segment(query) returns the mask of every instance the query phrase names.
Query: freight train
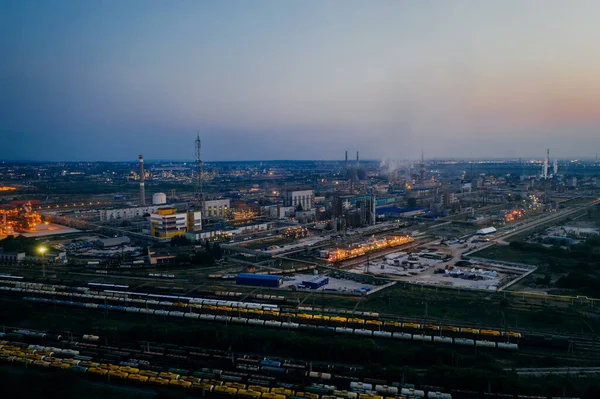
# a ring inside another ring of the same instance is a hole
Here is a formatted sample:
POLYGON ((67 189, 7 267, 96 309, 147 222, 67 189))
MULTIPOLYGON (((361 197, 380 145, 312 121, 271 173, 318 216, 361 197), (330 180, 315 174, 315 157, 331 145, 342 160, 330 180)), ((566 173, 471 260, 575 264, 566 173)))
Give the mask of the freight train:
POLYGON ((30 302, 112 311, 143 314, 184 319, 193 319, 210 322, 219 322, 253 326, 260 326, 292 330, 302 329, 328 331, 336 333, 368 337, 429 342, 447 344, 504 349, 509 350, 518 350, 518 344, 473 339, 436 336, 421 334, 413 334, 402 332, 377 331, 361 328, 318 326, 307 324, 250 318, 176 311, 171 311, 130 306, 121 306, 83 302, 32 297, 23 297, 24 300, 30 302))
MULTIPOLYGON (((36 283, 9 282, 16 287, 0 286, 0 290, 50 296, 54 297, 58 296, 69 297, 70 299, 79 298, 104 304, 107 300, 130 304, 142 305, 148 308, 147 312, 160 315, 168 315, 169 311, 162 309, 158 309, 158 313, 150 307, 176 307, 182 309, 177 313, 189 313, 200 310, 207 313, 215 313, 219 316, 243 317, 248 319, 261 317, 267 319, 264 323, 257 320, 247 324, 263 324, 269 321, 268 325, 278 321, 284 323, 296 323, 306 325, 317 325, 323 327, 340 327, 342 332, 351 327, 354 330, 362 330, 381 331, 383 337, 395 332, 405 332, 411 334, 421 330, 428 333, 423 340, 427 341, 436 336, 436 342, 448 342, 448 338, 468 338, 472 335, 488 337, 494 339, 501 337, 521 339, 521 333, 510 331, 503 331, 491 329, 483 329, 392 321, 384 321, 378 320, 380 314, 372 312, 361 312, 359 317, 347 317, 343 315, 325 315, 312 313, 312 308, 284 309, 277 305, 273 304, 222 300, 171 295, 154 294, 107 289, 102 291, 86 291, 86 287, 72 287, 47 285, 36 283), (442 337, 442 332, 453 337, 442 337), (75 290, 79 292, 69 292, 60 290, 75 290)), ((114 284, 101 283, 112 288, 114 284)), ((419 340, 421 334, 415 334, 419 340)), ((197 318, 191 315, 186 317, 197 318)))
MULTIPOLYGON (((193 371, 177 368, 151 370, 147 365, 133 362, 98 362, 89 357, 81 355, 80 351, 49 346, 29 345, 19 342, 0 341, 0 362, 29 365, 35 367, 62 370, 67 370, 94 378, 111 378, 113 382, 123 382, 176 388, 204 395, 229 396, 251 399, 409 399, 417 398, 442 399, 509 399, 548 399, 548 396, 531 396, 516 394, 486 393, 482 394, 477 392, 454 390, 450 393, 441 392, 438 387, 421 386, 420 390, 409 384, 393 383, 389 385, 356 381, 350 382, 348 391, 340 389, 334 384, 313 382, 308 385, 296 385, 282 384, 276 387, 276 380, 267 376, 210 369, 204 369, 193 371)), ((268 374, 270 370, 277 370, 277 374, 285 374, 295 368, 274 360, 265 359, 259 362, 261 371, 268 374)), ((331 378, 327 373, 305 372, 307 377, 318 380, 331 378)))

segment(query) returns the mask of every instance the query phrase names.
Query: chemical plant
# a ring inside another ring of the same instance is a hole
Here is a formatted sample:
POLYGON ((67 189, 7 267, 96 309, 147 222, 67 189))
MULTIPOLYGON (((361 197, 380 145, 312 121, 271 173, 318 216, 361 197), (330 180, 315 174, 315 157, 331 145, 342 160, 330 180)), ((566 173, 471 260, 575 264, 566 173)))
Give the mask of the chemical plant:
POLYGON ((132 389, 163 389, 188 395, 276 399, 505 398, 506 366, 523 373, 547 373, 546 369, 519 368, 524 364, 540 366, 540 358, 556 358, 556 365, 592 374, 600 356, 591 331, 600 327, 591 316, 574 329, 548 330, 549 316, 578 321, 581 314, 597 315, 599 300, 572 272, 552 260, 591 257, 580 248, 592 248, 599 233, 600 164, 551 159, 549 150, 543 160, 470 161, 421 159, 372 161, 359 158, 325 162, 294 161, 221 163, 203 163, 200 135, 196 135, 192 162, 153 162, 157 155, 133 157, 130 163, 103 164, 101 170, 92 163, 46 164, 35 181, 17 164, 0 167, 0 293, 8 308, 28 309, 7 322, 0 336, 0 364, 69 373, 90 381, 122 385, 132 389), (413 372, 444 358, 466 359, 486 355, 498 374, 498 381, 485 386, 413 372), (46 324, 39 315, 53 311, 63 325, 46 324), (384 364, 375 375, 368 364, 384 364), (111 330, 113 323, 123 323, 118 332, 111 330), (273 347, 259 346, 256 342, 271 342, 273 347))

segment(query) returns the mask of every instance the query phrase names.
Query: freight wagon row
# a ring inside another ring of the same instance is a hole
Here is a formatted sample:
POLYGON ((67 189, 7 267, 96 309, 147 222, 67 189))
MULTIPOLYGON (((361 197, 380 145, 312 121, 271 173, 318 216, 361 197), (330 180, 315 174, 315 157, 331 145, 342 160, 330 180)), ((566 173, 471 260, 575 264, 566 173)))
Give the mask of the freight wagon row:
POLYGON ((157 300, 161 302, 180 303, 204 305, 227 306, 239 308, 258 309, 271 309, 279 311, 279 306, 272 304, 247 302, 233 301, 183 296, 155 294, 138 292, 131 292, 119 290, 105 289, 103 288, 118 288, 125 289, 129 286, 109 283, 89 283, 87 284, 97 289, 103 289, 103 291, 93 291, 86 287, 70 287, 62 285, 53 285, 38 283, 34 283, 15 281, 3 281, 3 283, 14 285, 14 287, 4 286, 0 287, 0 289, 17 292, 34 292, 29 290, 35 290, 61 296, 74 296, 89 295, 82 297, 90 298, 94 295, 99 296, 103 299, 114 297, 121 298, 126 302, 141 303, 144 299, 149 300, 157 300))
MULTIPOLYGON (((149 365, 145 361, 142 365, 134 359, 122 361, 117 365, 108 362, 104 364, 90 361, 91 357, 82 355, 76 350, 36 345, 30 345, 19 342, 0 341, 0 356, 7 360, 7 356, 26 357, 29 364, 47 367, 67 368, 63 365, 50 365, 54 362, 67 363, 72 370, 83 371, 77 367, 90 368, 102 368, 109 371, 136 374, 150 378, 177 379, 192 382, 196 379, 210 380, 219 379, 226 382, 226 386, 244 389, 240 381, 261 385, 262 392, 269 392, 270 381, 275 381, 273 377, 253 375, 205 368, 194 373, 180 368, 159 369, 154 371, 139 369, 149 365)), ((423 385, 421 389, 416 389, 410 384, 393 383, 387 386, 385 381, 365 378, 363 383, 355 380, 349 382, 349 391, 336 390, 335 385, 314 384, 303 387, 306 393, 317 394, 326 399, 356 399, 360 393, 376 395, 394 396, 399 393, 406 394, 410 397, 422 397, 428 391, 428 397, 448 398, 452 396, 440 392, 441 387, 432 387, 423 385)), ((259 359, 245 355, 236 358, 236 362, 246 362, 258 365, 262 368, 278 369, 276 368, 305 369, 307 363, 284 360, 259 359)), ((480 394, 473 391, 451 390, 456 399, 501 398, 518 398, 523 399, 546 398, 546 396, 533 396, 490 393, 480 394)), ((289 396, 294 394, 292 390, 298 385, 281 384, 285 388, 274 388, 270 391, 276 390, 289 396)), ((313 379, 327 380, 330 375, 326 373, 310 372, 305 374, 313 379)), ((33 337, 36 332, 27 330, 14 330, 23 335, 33 337)), ((154 346, 150 349, 165 352, 166 348, 154 346)), ((80 343, 86 347, 96 347, 96 344, 80 343)), ((101 371, 93 371, 92 374, 106 374, 101 371)), ((198 348, 184 347, 181 349, 198 350, 198 348)), ((25 362, 25 360, 12 359, 17 362, 25 362)), ((247 388, 256 390, 256 385, 247 388)), ((0 338, 7 335, 0 332, 0 338)), ((113 352, 127 355, 127 352, 113 352)), ((132 381, 140 378, 132 376, 132 381)), ((96 337, 87 334, 83 337, 96 337)), ((175 345, 165 345, 171 347, 178 347, 175 345)), ((70 341, 69 344, 78 344, 70 341)))
MULTIPOLYGON (((489 336, 505 336, 515 338, 520 338, 521 334, 517 332, 488 329, 482 329, 426 324, 422 325, 418 323, 387 321, 383 322, 378 320, 333 316, 305 313, 294 313, 281 310, 275 305, 233 301, 228 301, 200 298, 140 293, 132 293, 121 291, 106 290, 100 295, 96 295, 51 291, 39 290, 40 283, 16 283, 29 286, 25 288, 16 287, 12 288, 4 286, 0 288, 9 291, 34 293, 102 300, 112 299, 128 303, 135 303, 148 305, 172 306, 236 313, 253 313, 257 315, 264 315, 273 316, 285 319, 298 319, 294 321, 311 321, 319 323, 343 325, 347 323, 355 325, 364 325, 368 328, 379 329, 383 326, 392 329, 396 328, 421 329, 436 331, 444 331, 454 333, 458 332, 470 334, 479 334, 489 336), (154 299, 127 298, 130 294, 154 299), (174 300, 186 300, 189 302, 171 302, 174 300)), ((367 313, 366 316, 377 317, 378 313, 367 313)), ((313 308, 298 307, 299 310, 308 310, 313 308)))
MULTIPOLYGON (((143 351, 137 348, 137 343, 128 348, 121 348, 99 345, 100 337, 93 335, 86 335, 82 336, 21 329, 15 329, 8 327, 9 333, 0 333, 0 338, 10 340, 26 340, 31 344, 40 341, 57 341, 57 344, 66 349, 81 350, 81 355, 92 356, 103 356, 123 360, 132 356, 136 357, 129 359, 130 365, 149 364, 147 360, 167 360, 181 362, 196 362, 200 360, 207 362, 218 361, 231 366, 233 361, 237 368, 252 371, 259 371, 261 366, 270 367, 279 367, 300 372, 299 375, 322 379, 330 379, 330 373, 305 373, 309 364, 288 359, 268 360, 262 357, 245 354, 233 357, 230 352, 217 350, 186 346, 182 347, 170 344, 143 343, 143 351)), ((315 362, 311 364, 313 370, 320 370, 355 373, 361 369, 353 366, 337 365, 315 362)), ((14 345, 27 347, 28 345, 18 342, 14 345)), ((358 381, 357 377, 352 377, 351 381, 358 381)), ((39 345, 29 345, 31 347, 39 347, 39 345)), ((211 370, 220 374, 220 370, 211 370)))
POLYGON ((30 297, 24 297, 23 299, 30 302, 52 304, 102 310, 144 314, 185 319, 194 319, 212 322, 219 322, 287 329, 311 329, 329 331, 344 334, 350 334, 360 336, 371 336, 379 338, 393 338, 397 339, 471 346, 498 348, 512 350, 517 350, 519 345, 511 343, 499 343, 491 341, 435 336, 419 334, 411 334, 400 332, 375 331, 364 329, 356 329, 340 327, 317 326, 305 324, 248 318, 194 313, 188 312, 159 310, 144 308, 119 306, 59 300, 30 297))
MULTIPOLYGON (((33 338, 44 339, 54 341, 60 341, 69 337, 61 335, 63 334, 58 334, 46 332, 33 331, 24 329, 16 329, 8 334, 4 333, 0 333, 0 338, 10 337, 12 334, 20 336, 25 336, 33 338)), ((95 335, 89 335, 85 334, 81 336, 82 341, 89 342, 95 342, 99 341, 99 337, 95 335)), ((68 338, 73 338, 73 336, 68 338)))
POLYGON ((72 358, 51 357, 52 352, 60 353, 58 348, 45 347, 41 349, 2 345, 0 340, 0 361, 19 364, 27 364, 39 367, 48 368, 65 369, 94 376, 107 376, 119 380, 188 389, 193 389, 228 396, 236 396, 253 399, 292 399, 296 398, 313 399, 383 399, 385 394, 387 398, 402 399, 413 398, 452 399, 452 395, 439 392, 428 392, 426 397, 424 391, 410 388, 402 388, 383 386, 373 387, 369 384, 358 383, 352 386, 350 391, 337 390, 336 386, 318 385, 305 386, 303 391, 295 391, 289 388, 257 385, 247 385, 230 381, 221 381, 210 378, 205 378, 202 371, 190 374, 187 370, 174 369, 163 372, 156 372, 148 370, 142 370, 126 365, 120 365, 109 363, 102 364, 89 361, 82 361, 72 358), (187 375, 178 374, 184 370, 187 375))
MULTIPOLYGON (((148 306, 173 306, 188 309, 195 309, 212 312, 231 314, 242 316, 250 315, 271 317, 289 322, 335 326, 351 326, 369 330, 379 330, 383 329, 394 332, 401 330, 416 330, 441 331, 452 334, 456 333, 482 335, 492 337, 499 337, 503 336, 515 338, 520 338, 521 334, 516 332, 448 326, 443 326, 405 322, 370 320, 337 316, 317 315, 306 313, 294 313, 287 311, 281 311, 276 305, 226 301, 207 299, 201 299, 202 303, 189 303, 150 299, 135 299, 120 297, 114 298, 103 295, 94 295, 78 293, 56 292, 51 292, 29 288, 9 287, 3 286, 0 290, 4 290, 51 296, 59 296, 88 299, 104 302, 111 300, 148 306)), ((148 308, 141 313, 164 315, 170 313, 165 310, 156 310, 148 308)), ((146 296, 161 297, 160 299, 173 298, 172 296, 162 296, 150 294, 146 296)), ((116 310, 122 310, 123 306, 115 306, 116 310)), ((133 311, 134 307, 129 310, 125 306, 125 311, 133 311)), ((113 305, 106 305, 110 311, 113 305)), ((272 324, 273 320, 264 323, 272 324)), ((191 313, 188 317, 195 318, 191 313)), ((85 307, 94 307, 90 305, 85 307)))
MULTIPOLYGON (((189 370, 180 368, 182 364, 194 367, 216 360, 226 361, 221 364, 226 367, 232 367, 238 371, 204 368, 196 375, 203 378, 214 378, 218 377, 225 381, 256 383, 269 386, 277 381, 289 380, 293 384, 286 384, 291 386, 311 380, 326 381, 336 381, 346 385, 351 381, 359 381, 358 377, 351 377, 339 375, 333 376, 329 373, 314 371, 307 371, 307 363, 288 360, 279 361, 244 355, 235 357, 235 363, 230 353, 223 356, 212 353, 221 351, 204 351, 200 348, 169 346, 169 349, 157 346, 146 345, 143 352, 138 349, 120 348, 90 344, 85 342, 65 341, 60 344, 66 348, 59 348, 13 341, 4 341, 0 346, 5 344, 13 346, 19 351, 63 358, 72 358, 71 364, 89 367, 91 363, 104 363, 119 362, 119 365, 146 369, 156 372, 171 372, 179 374, 188 374, 189 370)), ((25 338, 44 337, 43 333, 24 330, 16 330, 9 334, 0 333, 0 337, 15 340, 21 340, 25 338)), ((312 370, 322 368, 316 362, 312 370)), ((44 360, 37 356, 34 360, 44 360)), ((342 370, 337 365, 334 370, 342 370)), ((344 367, 352 371, 354 367, 344 367)), ((387 381, 378 381, 385 385, 387 381)))
MULTIPOLYGON (((263 300, 268 300, 276 302, 285 302, 286 298, 283 296, 270 295, 258 294, 254 294, 249 296, 251 297, 263 300)), ((217 291, 214 295, 219 296, 232 297, 236 298, 243 297, 247 297, 248 293, 236 292, 217 291)))
MULTIPOLYGON (((303 376, 313 380, 317 380, 329 383, 334 382, 344 384, 352 390, 367 393, 373 389, 381 394, 396 392, 400 387, 396 382, 389 386, 387 381, 370 378, 364 378, 364 382, 359 382, 359 378, 342 375, 332 375, 326 372, 306 371, 308 366, 303 362, 284 360, 266 359, 247 355, 235 356, 235 368, 244 372, 223 371, 216 369, 202 369, 201 374, 193 374, 205 378, 219 378, 225 381, 256 383, 263 385, 270 385, 274 378, 268 376, 275 376, 286 379, 292 376, 295 381, 302 381, 302 378, 296 380, 296 376, 303 376), (259 372, 267 375, 253 375, 248 372, 259 372)), ((151 353, 157 356, 163 356, 167 353, 186 354, 192 357, 199 354, 193 352, 201 349, 190 347, 178 347, 174 345, 163 347, 148 343, 147 352, 140 353, 139 350, 122 349, 111 347, 106 347, 112 353, 121 355, 116 359, 121 360, 127 358, 127 361, 120 361, 119 366, 128 366, 136 368, 145 367, 157 372, 168 371, 164 367, 152 367, 147 361, 136 359, 151 353)), ((314 363, 312 369, 337 370, 338 366, 314 363)), ((169 372, 180 374, 189 374, 188 370, 169 368, 169 372)), ((14 330, 29 336, 33 336, 33 332, 25 330, 14 330)), ((323 393, 316 388, 306 387, 307 392, 323 393)), ((81 343, 78 348, 87 347, 97 347, 92 344, 81 343)), ((78 355, 95 355, 88 351, 82 350, 78 355)), ((99 358, 98 362, 107 362, 108 354, 103 353, 104 360, 99 358)), ((81 356, 74 356, 74 359, 89 360, 81 356)), ((344 370, 351 372, 354 368, 345 366, 344 370)), ((30 348, 41 348, 35 345, 29 345, 30 348)), ((233 359, 230 355, 223 358, 233 359)), ((188 356, 180 356, 185 360, 188 356)), ((209 360, 203 356, 203 361, 209 360)), ((89 366, 89 361, 83 364, 89 366)))
MULTIPOLYGON (((200 392, 204 394, 211 393, 220 396, 233 396, 250 399, 411 399, 415 398, 442 399, 473 399, 481 398, 488 399, 548 399, 548 396, 535 396, 515 394, 485 393, 481 396, 478 392, 454 390, 452 394, 437 391, 400 387, 396 383, 392 386, 376 385, 365 383, 352 383, 350 391, 337 390, 335 386, 321 385, 316 384, 304 387, 302 391, 295 391, 289 388, 281 387, 271 387, 259 385, 249 385, 203 377, 204 372, 196 372, 186 375, 179 374, 180 370, 174 369, 164 372, 155 372, 147 370, 141 370, 133 367, 108 363, 103 364, 49 356, 44 356, 44 350, 36 350, 32 348, 23 349, 19 347, 6 345, 6 341, 0 341, 0 361, 17 364, 27 364, 35 367, 61 369, 98 377, 108 377, 118 381, 171 387, 200 392)), ((57 348, 45 348, 47 352, 49 349, 60 350, 57 348)))

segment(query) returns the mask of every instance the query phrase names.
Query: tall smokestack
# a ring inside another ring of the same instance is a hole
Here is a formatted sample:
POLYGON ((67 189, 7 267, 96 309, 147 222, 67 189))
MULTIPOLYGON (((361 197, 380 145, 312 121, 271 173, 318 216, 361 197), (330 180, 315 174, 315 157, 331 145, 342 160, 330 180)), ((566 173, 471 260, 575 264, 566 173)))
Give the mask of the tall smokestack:
POLYGON ((548 177, 549 163, 549 149, 547 149, 546 156, 544 160, 542 174, 544 179, 547 179, 548 177))
POLYGON ((359 153, 357 150, 356 157, 356 168, 358 172, 359 164, 359 153))
POLYGON ((419 176, 421 181, 424 181, 425 173, 424 153, 424 152, 422 149, 422 154, 420 167, 419 176))
POLYGON ((348 169, 348 152, 346 149, 345 154, 345 168, 348 169))
POLYGON ((140 204, 145 207, 145 183, 144 185, 145 177, 143 155, 139 155, 140 180, 140 204))

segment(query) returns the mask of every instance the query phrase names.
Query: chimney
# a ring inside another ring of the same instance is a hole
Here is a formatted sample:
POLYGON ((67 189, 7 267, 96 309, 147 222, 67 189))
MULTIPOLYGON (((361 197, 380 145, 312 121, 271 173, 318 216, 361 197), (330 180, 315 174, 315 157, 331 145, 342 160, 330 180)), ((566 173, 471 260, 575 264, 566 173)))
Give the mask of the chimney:
POLYGON ((145 206, 145 184, 144 186, 145 177, 143 155, 139 155, 140 180, 140 202, 141 206, 145 206))

